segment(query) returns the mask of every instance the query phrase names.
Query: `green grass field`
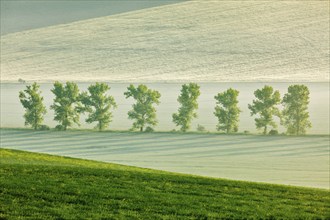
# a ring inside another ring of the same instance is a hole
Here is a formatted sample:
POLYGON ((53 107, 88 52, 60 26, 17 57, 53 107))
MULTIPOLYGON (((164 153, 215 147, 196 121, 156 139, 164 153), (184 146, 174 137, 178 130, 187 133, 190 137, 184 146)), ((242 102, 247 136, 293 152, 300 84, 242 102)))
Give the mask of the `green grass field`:
POLYGON ((144 219, 204 219, 227 218, 279 218, 283 219, 320 218, 330 218, 330 195, 328 190, 324 190, 236 181, 198 177, 113 164, 41 154, 12 150, 0 149, 0 219, 18 219, 22 218, 39 219, 144 219))

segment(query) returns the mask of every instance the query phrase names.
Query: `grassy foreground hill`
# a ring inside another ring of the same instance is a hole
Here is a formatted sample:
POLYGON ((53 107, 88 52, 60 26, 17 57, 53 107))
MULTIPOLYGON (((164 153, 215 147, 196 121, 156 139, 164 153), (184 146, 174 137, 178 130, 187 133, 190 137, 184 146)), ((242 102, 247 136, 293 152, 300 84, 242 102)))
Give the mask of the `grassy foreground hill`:
POLYGON ((287 219, 300 218, 330 218, 330 200, 329 191, 323 190, 246 182, 207 178, 192 176, 99 162, 12 150, 0 149, 0 218, 7 219, 29 218, 34 219, 162 219, 204 219, 227 218, 283 218, 287 219))

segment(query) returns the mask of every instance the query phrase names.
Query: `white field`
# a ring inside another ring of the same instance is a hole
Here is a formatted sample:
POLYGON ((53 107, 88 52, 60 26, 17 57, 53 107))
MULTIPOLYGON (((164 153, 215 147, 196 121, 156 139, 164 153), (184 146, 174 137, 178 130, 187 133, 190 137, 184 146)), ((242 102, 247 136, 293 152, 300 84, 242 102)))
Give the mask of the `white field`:
POLYGON ((89 81, 161 82, 168 81, 175 82, 188 81, 205 82, 252 81, 329 82, 329 1, 209 1, 192 1, 93 19, 6 35, 1 37, 1 82, 15 82, 20 78, 30 81, 51 81, 58 80, 89 81))
POLYGON ((7 148, 89 159, 156 169, 213 177, 291 185, 324 188, 329 189, 329 136, 282 137, 239 135, 184 134, 156 133, 122 133, 69 131, 65 132, 37 132, 26 130, 12 130, 0 129, 1 148, 7 148))

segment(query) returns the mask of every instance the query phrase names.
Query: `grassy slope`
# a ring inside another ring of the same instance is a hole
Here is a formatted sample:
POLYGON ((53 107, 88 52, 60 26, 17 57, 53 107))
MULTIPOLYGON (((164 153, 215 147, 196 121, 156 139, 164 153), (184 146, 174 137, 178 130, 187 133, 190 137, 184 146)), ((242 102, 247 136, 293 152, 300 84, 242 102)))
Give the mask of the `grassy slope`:
POLYGON ((137 168, 112 164, 17 151, 0 149, 0 218, 16 219, 23 216, 42 219, 61 218, 89 218, 96 219, 104 217, 124 218, 135 219, 180 218, 184 219, 195 218, 203 219, 221 217, 239 218, 248 217, 308 218, 317 217, 329 217, 330 206, 329 191, 304 188, 282 186, 197 177, 137 168))

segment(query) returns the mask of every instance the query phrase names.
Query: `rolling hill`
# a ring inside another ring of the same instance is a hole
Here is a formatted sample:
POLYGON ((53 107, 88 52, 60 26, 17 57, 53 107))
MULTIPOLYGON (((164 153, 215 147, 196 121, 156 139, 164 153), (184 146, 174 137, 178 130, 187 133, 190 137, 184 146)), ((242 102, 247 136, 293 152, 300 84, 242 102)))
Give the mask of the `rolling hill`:
POLYGON ((324 81, 329 81, 329 1, 191 1, 158 7, 60 25, 9 34, 1 37, 1 82, 14 82, 21 78, 32 81, 72 80, 76 81, 175 82, 195 81, 202 82, 247 81, 324 81))
POLYGON ((291 187, 276 185, 206 178, 158 171, 105 163, 11 150, 0 149, 0 219, 7 219, 247 219, 329 219, 329 191, 296 187, 291 187))

